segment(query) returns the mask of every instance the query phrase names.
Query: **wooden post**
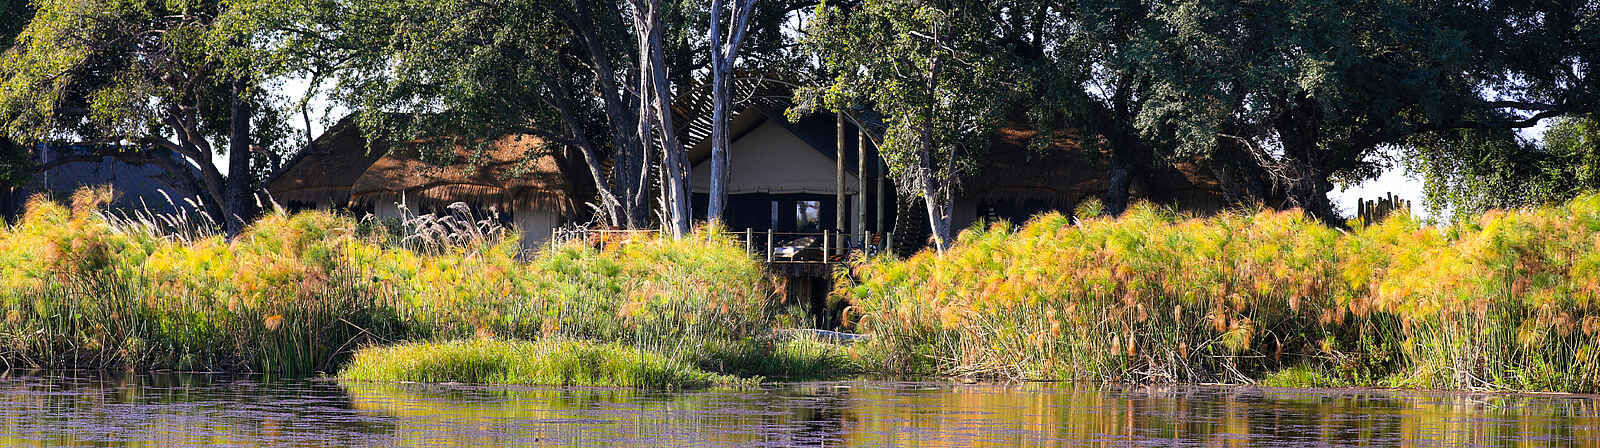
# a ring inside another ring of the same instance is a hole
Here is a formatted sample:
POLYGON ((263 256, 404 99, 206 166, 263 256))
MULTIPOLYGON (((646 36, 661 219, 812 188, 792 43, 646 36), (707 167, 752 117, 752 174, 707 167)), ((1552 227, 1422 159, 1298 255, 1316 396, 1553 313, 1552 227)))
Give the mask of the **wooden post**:
POLYGON ((773 230, 769 228, 767 232, 766 253, 765 259, 769 263, 773 263, 773 230))
POLYGON ((857 217, 856 231, 861 237, 861 247, 865 247, 867 243, 866 233, 867 229, 867 180, 868 170, 867 139, 863 128, 858 124, 856 131, 857 135, 858 168, 857 217))
POLYGON ((753 229, 747 227, 745 234, 745 246, 747 253, 753 252, 753 229))
POLYGON ((836 221, 834 231, 845 232, 845 224, 848 211, 846 207, 846 197, 844 191, 845 184, 844 180, 845 174, 845 153, 846 137, 844 111, 836 113, 836 125, 837 129, 836 142, 836 193, 835 197, 836 221))
POLYGON ((825 263, 829 261, 830 252, 831 246, 829 238, 830 234, 829 230, 824 230, 823 233, 822 258, 823 262, 825 263))
POLYGON ((883 233, 889 231, 886 216, 886 205, 889 200, 889 197, 886 188, 887 167, 885 162, 881 161, 881 154, 874 157, 877 167, 876 186, 878 199, 876 204, 877 222, 877 232, 883 233))

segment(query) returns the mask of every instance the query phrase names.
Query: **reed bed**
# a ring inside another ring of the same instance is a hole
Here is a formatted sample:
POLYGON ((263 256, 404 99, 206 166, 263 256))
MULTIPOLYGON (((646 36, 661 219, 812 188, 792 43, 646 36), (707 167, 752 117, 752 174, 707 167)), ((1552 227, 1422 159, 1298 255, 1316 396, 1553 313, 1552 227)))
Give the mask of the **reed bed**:
POLYGON ((1185 217, 1148 205, 1137 206, 1119 218, 1042 215, 1017 228, 1002 224, 962 232, 954 248, 944 253, 924 252, 904 260, 885 258, 862 261, 835 291, 853 304, 844 317, 858 330, 872 335, 864 361, 870 370, 1005 378, 1139 382, 1253 382, 1263 378, 1285 385, 1364 385, 1600 392, 1600 198, 1591 194, 1557 206, 1490 213, 1446 227, 1432 227, 1403 214, 1372 225, 1356 222, 1349 231, 1328 228, 1295 211, 1235 211, 1205 218, 1185 217))
POLYGON ((562 338, 621 344, 694 364, 717 365, 725 347, 777 347, 772 324, 778 313, 771 282, 757 263, 719 231, 709 230, 681 240, 645 238, 600 249, 569 244, 523 259, 513 232, 492 232, 473 225, 472 234, 458 237, 434 224, 427 239, 330 213, 269 213, 232 240, 207 232, 170 233, 146 220, 122 218, 99 211, 108 193, 83 189, 68 206, 41 199, 32 201, 19 221, 0 226, 0 359, 8 367, 55 368, 219 370, 294 373, 335 372, 358 347, 407 341, 562 338))

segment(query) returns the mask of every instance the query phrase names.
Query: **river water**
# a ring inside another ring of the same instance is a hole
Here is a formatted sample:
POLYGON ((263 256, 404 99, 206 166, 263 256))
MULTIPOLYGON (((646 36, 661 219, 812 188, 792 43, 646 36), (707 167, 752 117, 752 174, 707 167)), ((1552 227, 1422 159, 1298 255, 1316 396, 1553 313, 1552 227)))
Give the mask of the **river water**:
POLYGON ((1063 384, 980 384, 868 381, 785 384, 743 391, 657 392, 606 389, 473 387, 464 385, 348 384, 325 380, 268 380, 257 377, 197 375, 98 376, 9 372, 0 377, 0 446, 1129 446, 1600 446, 1600 397, 1199 386, 1116 388, 1063 384))

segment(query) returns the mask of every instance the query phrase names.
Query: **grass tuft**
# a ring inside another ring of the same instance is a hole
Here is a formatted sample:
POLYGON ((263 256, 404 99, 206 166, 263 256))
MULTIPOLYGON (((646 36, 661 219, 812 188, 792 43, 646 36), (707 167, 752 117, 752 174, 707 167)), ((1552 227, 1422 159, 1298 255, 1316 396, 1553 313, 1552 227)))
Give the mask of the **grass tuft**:
POLYGON ((340 379, 360 381, 397 382, 450 382, 519 385, 622 387, 688 389, 712 386, 749 386, 759 381, 711 373, 688 364, 637 348, 610 343, 598 343, 561 339, 548 339, 537 341, 499 341, 475 339, 442 342, 410 343, 362 349, 339 374, 340 379))

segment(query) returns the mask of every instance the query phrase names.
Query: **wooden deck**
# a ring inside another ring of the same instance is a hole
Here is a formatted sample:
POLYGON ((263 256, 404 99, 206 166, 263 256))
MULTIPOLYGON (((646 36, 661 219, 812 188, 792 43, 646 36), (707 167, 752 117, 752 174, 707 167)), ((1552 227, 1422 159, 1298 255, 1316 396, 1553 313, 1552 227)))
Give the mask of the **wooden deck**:
MULTIPOLYGON (((884 248, 884 243, 892 240, 892 235, 883 233, 839 233, 828 231, 812 233, 761 231, 747 229, 742 232, 735 232, 730 234, 738 244, 742 244, 753 257, 764 262, 770 272, 787 277, 830 277, 834 266, 844 264, 863 253, 875 254, 884 248)), ((552 234, 552 244, 562 244, 572 241, 581 241, 598 247, 609 244, 623 244, 627 241, 642 236, 654 236, 660 231, 654 230, 564 229, 555 229, 552 234)))

